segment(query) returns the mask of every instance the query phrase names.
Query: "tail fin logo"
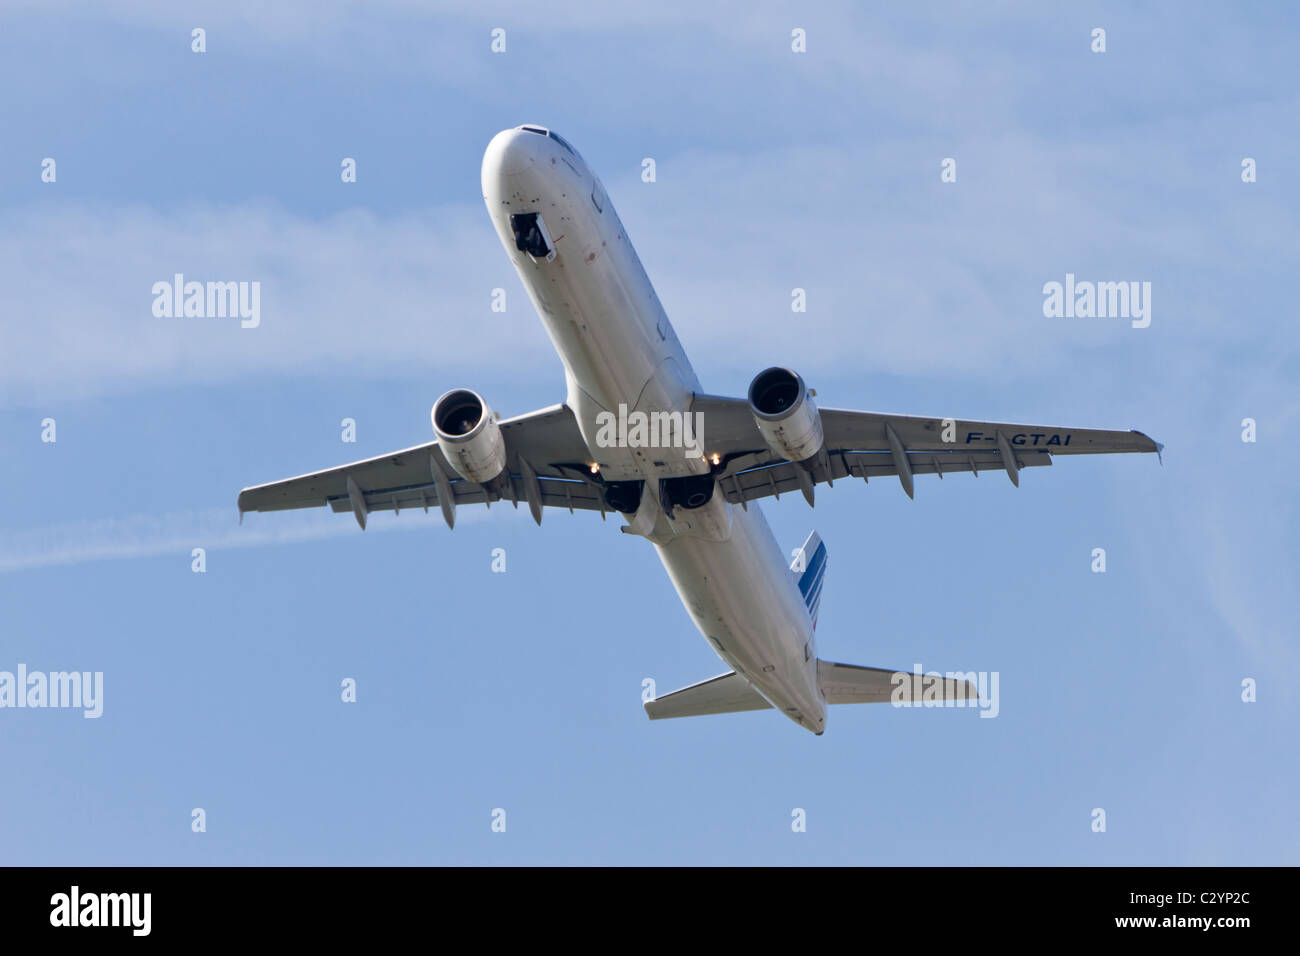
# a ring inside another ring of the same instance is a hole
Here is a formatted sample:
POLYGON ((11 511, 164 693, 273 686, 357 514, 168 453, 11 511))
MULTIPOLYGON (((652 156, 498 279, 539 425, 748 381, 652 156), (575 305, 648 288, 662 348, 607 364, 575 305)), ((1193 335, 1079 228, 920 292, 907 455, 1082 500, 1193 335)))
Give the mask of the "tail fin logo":
POLYGON ((817 621, 819 605, 828 557, 827 549, 817 532, 813 532, 796 555, 791 569, 799 573, 798 586, 807 607, 815 629, 817 621))

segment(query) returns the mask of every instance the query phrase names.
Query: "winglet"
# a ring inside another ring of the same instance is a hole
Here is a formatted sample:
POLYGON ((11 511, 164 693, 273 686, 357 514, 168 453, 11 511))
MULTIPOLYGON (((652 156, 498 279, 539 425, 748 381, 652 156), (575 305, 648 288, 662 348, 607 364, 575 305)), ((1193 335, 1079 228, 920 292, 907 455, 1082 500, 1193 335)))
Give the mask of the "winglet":
POLYGON ((1159 463, 1163 465, 1162 453, 1165 446, 1164 443, 1159 442, 1137 429, 1131 429, 1132 433, 1136 434, 1148 440, 1155 446, 1155 450, 1159 463))

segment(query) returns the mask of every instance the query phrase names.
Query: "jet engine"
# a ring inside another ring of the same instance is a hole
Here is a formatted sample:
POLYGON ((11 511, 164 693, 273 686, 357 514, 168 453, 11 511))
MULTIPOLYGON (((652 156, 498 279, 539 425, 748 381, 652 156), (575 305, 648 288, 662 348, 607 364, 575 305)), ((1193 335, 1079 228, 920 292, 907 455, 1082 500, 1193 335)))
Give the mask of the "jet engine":
POLYGON ((792 462, 802 462, 818 454, 824 443, 822 421, 814 402, 802 378, 790 369, 774 367, 761 372, 752 380, 748 393, 748 400, 758 428, 764 439, 773 452, 792 462))
POLYGON ((449 464, 463 478, 481 484, 489 484, 504 471, 506 463, 506 447, 496 416, 480 395, 470 389, 454 389, 443 394, 432 407, 431 419, 438 446, 449 464))

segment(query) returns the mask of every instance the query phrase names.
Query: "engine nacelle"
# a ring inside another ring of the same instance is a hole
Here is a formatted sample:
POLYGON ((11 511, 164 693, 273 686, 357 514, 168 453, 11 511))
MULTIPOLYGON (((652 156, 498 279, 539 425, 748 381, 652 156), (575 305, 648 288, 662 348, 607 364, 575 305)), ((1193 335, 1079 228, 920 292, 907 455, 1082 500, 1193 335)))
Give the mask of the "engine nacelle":
POLYGON ((506 463, 506 447, 495 415, 480 395, 470 389, 454 389, 443 394, 432 407, 431 416, 433 428, 439 448, 450 465, 462 478, 481 484, 489 484, 504 471, 506 463))
POLYGON ((801 377, 789 369, 774 367, 762 371, 752 380, 748 393, 748 400, 760 433, 772 451, 786 459, 795 462, 804 461, 819 453, 824 443, 823 427, 819 412, 801 377))

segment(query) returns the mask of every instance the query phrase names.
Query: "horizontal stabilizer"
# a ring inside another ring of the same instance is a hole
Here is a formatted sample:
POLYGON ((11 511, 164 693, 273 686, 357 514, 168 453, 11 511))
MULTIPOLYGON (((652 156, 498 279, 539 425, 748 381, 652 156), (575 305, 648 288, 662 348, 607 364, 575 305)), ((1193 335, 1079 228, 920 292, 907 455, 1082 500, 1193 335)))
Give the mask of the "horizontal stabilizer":
POLYGON ((828 704, 908 702, 963 700, 978 701, 978 693, 974 684, 968 681, 942 677, 935 677, 887 669, 872 668, 817 660, 818 679, 828 704))
POLYGON ((754 690, 747 680, 734 672, 728 672, 645 702, 644 707, 650 719, 661 719, 749 711, 770 708, 771 704, 754 690))

